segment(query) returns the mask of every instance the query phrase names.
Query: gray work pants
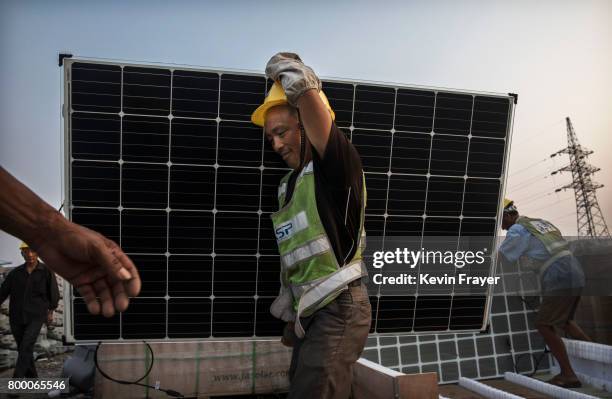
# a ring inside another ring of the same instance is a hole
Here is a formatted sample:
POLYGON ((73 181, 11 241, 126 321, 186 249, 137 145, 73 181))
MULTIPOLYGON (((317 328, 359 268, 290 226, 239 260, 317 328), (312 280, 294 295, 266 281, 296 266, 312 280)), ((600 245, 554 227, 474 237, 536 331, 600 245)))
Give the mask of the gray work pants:
POLYGON ((368 336, 371 320, 371 307, 365 285, 361 285, 350 287, 339 295, 335 300, 309 317, 300 319, 305 331, 305 338, 297 339, 294 346, 289 374, 291 384, 288 399, 312 398, 321 399, 347 399, 351 396, 352 374, 353 365, 361 355, 368 336))

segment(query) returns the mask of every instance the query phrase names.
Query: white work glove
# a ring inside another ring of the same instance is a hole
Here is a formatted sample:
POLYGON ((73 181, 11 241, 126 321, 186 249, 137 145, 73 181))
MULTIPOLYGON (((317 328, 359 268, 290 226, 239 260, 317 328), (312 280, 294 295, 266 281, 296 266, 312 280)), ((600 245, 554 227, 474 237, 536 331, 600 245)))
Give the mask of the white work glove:
POLYGON ((272 80, 280 82, 286 94, 289 104, 297 108, 297 100, 307 91, 311 89, 321 90, 321 83, 319 79, 311 68, 305 65, 297 54, 288 52, 280 52, 275 55, 268 61, 265 71, 266 75, 272 80))

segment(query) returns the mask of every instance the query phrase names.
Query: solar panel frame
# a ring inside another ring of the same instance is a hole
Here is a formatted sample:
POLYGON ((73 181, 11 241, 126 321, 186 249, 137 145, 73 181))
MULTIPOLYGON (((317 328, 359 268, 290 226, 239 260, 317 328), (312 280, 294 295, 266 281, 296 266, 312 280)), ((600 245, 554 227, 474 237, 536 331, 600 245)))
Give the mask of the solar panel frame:
MULTIPOLYGON (((71 115, 73 111, 67 107, 72 103, 71 76, 71 72, 73 64, 78 63, 94 64, 104 69, 107 68, 110 70, 114 67, 118 67, 122 69, 126 68, 130 71, 145 70, 150 71, 151 69, 166 70, 170 70, 170 85, 172 85, 173 80, 172 76, 175 71, 179 71, 187 76, 191 73, 223 76, 224 75, 231 75, 239 77, 254 78, 261 78, 263 75, 257 72, 225 69, 205 68, 148 63, 130 62, 81 58, 64 59, 64 106, 63 110, 64 120, 64 157, 65 163, 64 167, 65 185, 65 190, 64 195, 67 203, 73 206, 73 194, 71 188, 73 172, 72 153, 73 155, 73 133, 72 120, 71 115)), ((334 91, 334 87, 353 87, 352 96, 352 104, 354 108, 357 97, 357 88, 379 89, 381 93, 387 93, 386 96, 390 98, 389 93, 393 93, 394 99, 393 110, 397 109, 397 101, 398 95, 413 95, 425 93, 434 92, 434 102, 437 97, 437 92, 448 93, 449 101, 456 100, 468 96, 472 97, 473 105, 472 109, 475 109, 476 97, 481 96, 492 97, 508 101, 508 110, 503 141, 506 143, 503 152, 503 160, 500 164, 501 166, 499 182, 498 199, 500 199, 505 186, 506 176, 505 172, 508 165, 508 161, 514 112, 515 98, 510 94, 493 93, 430 87, 358 80, 351 80, 334 78, 328 79, 323 77, 324 89, 331 99, 330 93, 334 91)), ((348 110, 341 107, 336 106, 337 123, 340 128, 348 128, 350 136, 352 140, 355 131, 372 129, 378 127, 389 128, 392 132, 392 139, 395 133, 394 125, 396 116, 394 111, 390 127, 389 124, 389 115, 382 112, 383 117, 374 120, 358 118, 356 121, 352 119, 356 112, 359 113, 359 110, 351 109, 351 124, 346 126, 348 110)), ((68 289, 67 293, 70 300, 70 306, 66 306, 66 326, 68 326, 66 333, 66 340, 69 342, 81 342, 96 341, 100 339, 86 340, 88 339, 76 339, 74 333, 75 302, 78 302, 78 298, 73 298, 73 291, 68 289)), ((484 307, 484 313, 480 330, 486 329, 487 321, 491 306, 491 297, 487 295, 484 307)), ((495 231, 497 231, 501 216, 501 207, 498 205, 495 217, 495 231)), ((138 338, 130 338, 123 335, 122 324, 120 320, 118 336, 123 340, 138 340, 138 338)), ((118 208, 112 207, 98 207, 100 211, 106 212, 110 215, 114 214, 113 210, 118 208)), ((106 107, 111 110, 124 109, 123 98, 121 94, 121 103, 118 108, 112 104, 106 107)), ((391 332, 387 333, 382 332, 378 332, 373 335, 384 336, 388 335, 395 336, 406 333, 391 332)), ((73 207, 69 206, 65 208, 66 217, 72 219, 73 215, 73 207)), ((266 335, 253 337, 232 337, 232 339, 267 339, 266 335)), ((427 332, 436 333, 441 333, 446 331, 432 330, 415 331, 414 327, 410 334, 427 332)), ((413 132, 425 133, 423 125, 405 125, 408 126, 416 126, 413 132)), ((475 331, 474 327, 465 330, 457 329, 445 332, 459 333, 475 331)), ((264 147, 262 151, 264 165, 266 163, 266 152, 270 150, 264 147)), ((155 106, 163 107, 159 109, 165 110, 163 101, 156 101, 155 106)), ((107 234, 112 238, 121 238, 121 232, 118 236, 110 231, 107 234)), ((115 120, 110 115, 100 114, 102 119, 115 120)), ((125 135, 121 129, 119 135, 120 141, 119 146, 122 147, 121 141, 125 135)), ((193 337, 185 339, 215 339, 223 337, 210 338, 202 337, 193 337)), ((172 94, 170 94, 168 99, 170 104, 168 110, 169 112, 172 102, 172 94)), ((275 170, 274 167, 279 165, 266 166, 266 170, 275 170)), ((222 94, 221 87, 221 79, 219 79, 219 98, 222 94)), ((121 197, 124 191, 119 188, 120 203, 123 204, 121 197)), ((390 155, 389 169, 393 169, 392 164, 393 159, 390 155)), ((399 139, 404 131, 399 130, 396 135, 399 139)), ((150 337, 156 339, 170 339, 167 336, 163 337, 150 337)), ((119 212, 118 218, 121 222, 123 212, 119 212)), ((146 301, 147 297, 141 295, 142 298, 138 298, 137 302, 141 299, 146 301)), ((166 311, 166 320, 165 322, 168 326, 168 311, 166 311)), ((269 85, 269 81, 265 86, 264 95, 269 85)), ((378 313, 378 309, 373 309, 373 315, 378 313)), ((279 171, 288 170, 284 167, 281 167, 279 171)), ((218 108, 217 112, 220 116, 222 111, 218 108)), ((168 178, 168 186, 173 179, 168 178)), ((220 124, 219 116, 215 122, 220 124)), ((390 175, 386 183, 390 184, 390 175)), ((166 310, 168 309, 168 301, 166 301, 166 310)), ((420 174, 414 174, 413 177, 418 177, 420 174)), ((426 228, 423 224, 421 232, 426 228)), ((169 240, 168 233, 166 230, 166 236, 169 240)), ((124 85, 122 73, 122 79, 121 84, 124 85)), ((160 111, 158 116, 162 116, 162 112, 160 111)), ((263 199, 263 192, 259 197, 263 199)), ((486 220, 493 220, 490 216, 486 220)), ((120 114, 120 118, 126 116, 120 114)), ((488 140, 484 136, 483 141, 488 140)), ((386 173, 380 173, 381 177, 386 173)), ((494 261, 490 267, 493 268, 494 261)), ((268 338, 275 338, 275 335, 268 338)), ((394 146, 390 146, 391 151, 394 146)), ((254 328, 257 329, 256 322, 254 328)), ((108 338, 112 340, 117 338, 108 338)), ((210 329, 214 329, 213 325, 210 329)))

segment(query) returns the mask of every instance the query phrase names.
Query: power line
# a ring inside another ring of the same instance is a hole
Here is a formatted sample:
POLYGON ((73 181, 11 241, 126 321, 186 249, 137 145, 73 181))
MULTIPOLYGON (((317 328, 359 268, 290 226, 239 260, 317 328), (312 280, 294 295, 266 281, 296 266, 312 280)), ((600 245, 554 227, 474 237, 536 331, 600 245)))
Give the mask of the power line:
POLYGON ((566 198, 560 199, 555 202, 539 207, 535 209, 530 210, 526 211, 530 213, 536 212, 545 208, 550 208, 554 206, 556 206, 561 203, 573 199, 572 197, 568 197, 566 198))
POLYGON ((554 218, 558 221, 559 220, 563 220, 571 216, 572 217, 576 217, 576 213, 575 210, 562 216, 554 218))
POLYGON ((546 192, 533 195, 523 198, 515 200, 514 201, 519 204, 527 202, 533 202, 542 198, 555 194, 556 193, 547 190, 546 192))
POLYGON ((512 173, 508 176, 510 177, 514 176, 532 168, 537 165, 543 163, 547 161, 550 161, 551 157, 547 157, 543 159, 535 162, 512 173))
POLYGON ((540 175, 532 177, 515 184, 509 187, 508 190, 514 190, 519 191, 516 189, 520 189, 520 187, 530 186, 531 185, 538 182, 541 182, 542 179, 546 180, 546 179, 550 178, 550 174, 548 173, 544 175, 540 175))
POLYGON ((546 184, 547 182, 550 183, 550 180, 545 180, 550 179, 554 180, 554 176, 549 173, 543 177, 539 177, 539 178, 533 181, 529 181, 529 180, 522 184, 520 188, 512 190, 512 197, 516 192, 521 192, 528 188, 535 183, 541 183, 544 179, 544 183, 545 189, 536 192, 526 193, 526 198, 525 196, 521 199, 515 200, 518 202, 528 200, 533 200, 545 196, 549 195, 554 193, 554 184, 546 184))
POLYGON ((550 128, 564 122, 563 119, 559 119, 533 132, 535 133, 539 133, 546 130, 547 132, 542 135, 533 134, 529 137, 520 140, 515 143, 518 144, 523 144, 531 141, 537 138, 547 137, 553 133, 557 133, 558 132, 550 128))

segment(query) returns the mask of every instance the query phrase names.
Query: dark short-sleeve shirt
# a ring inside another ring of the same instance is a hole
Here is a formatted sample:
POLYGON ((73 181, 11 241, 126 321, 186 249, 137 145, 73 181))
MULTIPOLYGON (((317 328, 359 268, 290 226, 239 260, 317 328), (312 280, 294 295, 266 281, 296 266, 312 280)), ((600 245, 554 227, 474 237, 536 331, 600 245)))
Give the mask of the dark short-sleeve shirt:
MULTIPOLYGON (((356 149, 336 125, 332 123, 329 139, 324 156, 320 157, 312 145, 313 171, 315 179, 315 185, 317 209, 326 232, 329 238, 337 260, 340 266, 352 259, 359 244, 359 234, 361 222, 361 208, 363 200, 363 184, 361 159, 356 149)), ((286 203, 290 200, 299 170, 292 174, 288 184, 286 198, 286 203)))
POLYGON ((45 320, 49 310, 54 309, 58 306, 59 298, 59 292, 56 279, 54 273, 43 264, 39 262, 29 275, 24 264, 17 267, 10 271, 3 282, 0 288, 0 305, 7 297, 10 299, 9 310, 10 323, 28 323, 34 320, 45 320))

